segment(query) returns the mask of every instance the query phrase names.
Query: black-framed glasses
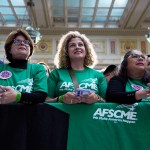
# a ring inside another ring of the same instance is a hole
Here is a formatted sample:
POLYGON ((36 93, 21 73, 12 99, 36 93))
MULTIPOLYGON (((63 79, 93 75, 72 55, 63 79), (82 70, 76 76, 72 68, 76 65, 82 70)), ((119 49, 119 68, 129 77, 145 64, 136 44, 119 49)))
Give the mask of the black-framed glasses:
POLYGON ((13 42, 15 45, 19 45, 23 43, 25 46, 30 46, 30 41, 28 40, 23 40, 23 41, 18 39, 14 39, 13 42))
POLYGON ((141 58, 144 59, 145 61, 146 57, 145 55, 131 54, 130 56, 132 57, 130 58, 139 59, 141 58))

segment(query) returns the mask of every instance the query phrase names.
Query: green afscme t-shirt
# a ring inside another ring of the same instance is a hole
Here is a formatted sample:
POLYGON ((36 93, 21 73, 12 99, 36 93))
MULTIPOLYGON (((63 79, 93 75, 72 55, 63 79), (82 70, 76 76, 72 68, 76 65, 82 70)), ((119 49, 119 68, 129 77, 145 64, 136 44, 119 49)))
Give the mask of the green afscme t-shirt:
POLYGON ((37 91, 47 92, 47 79, 45 70, 43 66, 39 64, 35 64, 27 63, 27 69, 12 68, 9 64, 0 65, 0 85, 5 86, 10 86, 16 90, 16 91, 30 93, 37 91))
MULTIPOLYGON (((133 80, 128 79, 126 86, 126 92, 136 91, 143 90, 147 88, 149 87, 145 84, 139 79, 131 79, 133 80)), ((150 101, 150 97, 146 97, 148 98, 143 98, 142 101, 150 101)))
MULTIPOLYGON (((103 98, 105 98, 106 91, 107 85, 106 79, 102 73, 90 68, 87 67, 83 70, 74 70, 74 73, 77 80, 80 88, 89 89, 98 94, 103 98)), ((56 69, 51 72, 48 79, 48 97, 53 98, 57 97, 58 96, 63 95, 68 92, 73 92, 74 90, 74 88, 72 80, 68 70, 64 68, 60 68, 62 69, 56 69)))

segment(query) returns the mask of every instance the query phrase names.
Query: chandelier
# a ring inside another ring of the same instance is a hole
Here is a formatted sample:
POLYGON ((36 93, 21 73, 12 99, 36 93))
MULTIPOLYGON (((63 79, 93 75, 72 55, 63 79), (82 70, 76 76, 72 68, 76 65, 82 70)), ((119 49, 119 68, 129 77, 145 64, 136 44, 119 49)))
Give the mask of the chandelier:
POLYGON ((31 26, 27 26, 29 27, 25 27, 27 28, 25 29, 31 37, 31 39, 32 39, 34 43, 38 43, 40 41, 42 37, 39 31, 39 28, 34 28, 31 26))
MULTIPOLYGON (((32 25, 27 26, 25 29, 31 37, 34 43, 37 44, 41 40, 42 36, 41 36, 41 33, 39 32, 39 28, 34 28, 32 25)), ((32 0, 30 0, 29 2, 27 2, 27 6, 29 6, 30 8, 34 6, 34 2, 32 2, 32 0)), ((31 22, 31 21, 30 21, 31 22)), ((30 23, 31 24, 31 23, 30 23)))
POLYGON ((148 27, 148 33, 144 36, 146 37, 148 42, 150 42, 150 27, 148 27))

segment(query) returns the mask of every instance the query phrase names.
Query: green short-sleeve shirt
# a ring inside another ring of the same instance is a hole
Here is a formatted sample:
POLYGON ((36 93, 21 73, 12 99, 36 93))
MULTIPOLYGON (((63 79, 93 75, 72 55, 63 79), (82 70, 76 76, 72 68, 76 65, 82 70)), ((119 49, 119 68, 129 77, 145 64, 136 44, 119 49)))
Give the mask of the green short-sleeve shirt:
POLYGON ((27 63, 27 69, 12 68, 9 64, 0 65, 0 85, 5 86, 9 86, 13 87, 16 91, 23 92, 32 93, 30 92, 40 91, 48 93, 47 92, 47 79, 45 70, 43 66, 39 64, 37 64, 27 63))
MULTIPOLYGON (((98 94, 103 98, 105 98, 106 91, 107 85, 106 79, 104 75, 100 72, 90 68, 87 67, 83 70, 74 70, 74 73, 77 80, 80 88, 89 89, 98 94)), ((57 97, 58 96, 62 95, 68 92, 73 92, 74 90, 74 88, 72 80, 68 70, 64 68, 60 68, 62 69, 56 69, 51 72, 48 79, 48 97, 53 98, 57 97)))

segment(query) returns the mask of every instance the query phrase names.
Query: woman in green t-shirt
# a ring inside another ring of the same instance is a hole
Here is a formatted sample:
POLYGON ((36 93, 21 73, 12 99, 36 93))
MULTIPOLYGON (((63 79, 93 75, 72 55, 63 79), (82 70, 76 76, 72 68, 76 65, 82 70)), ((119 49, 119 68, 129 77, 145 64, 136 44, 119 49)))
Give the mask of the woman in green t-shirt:
POLYGON ((139 50, 130 50, 125 54, 122 62, 120 66, 118 75, 114 77, 109 81, 107 90, 106 99, 109 102, 124 103, 129 104, 142 101, 150 101, 150 78, 149 74, 146 69, 147 67, 147 57, 139 50))
POLYGON ((97 71, 91 68, 95 66, 97 60, 95 52, 93 47, 90 41, 85 35, 81 34, 77 31, 71 31, 66 34, 62 36, 60 40, 58 45, 58 49, 54 60, 54 64, 56 65, 56 69, 53 70, 50 74, 48 80, 48 97, 45 101, 55 102, 59 101, 68 104, 86 103, 89 104, 94 103, 98 101, 101 101, 101 97, 105 98, 106 89, 107 87, 107 83, 105 77, 101 72, 97 71), (79 88, 79 91, 75 92, 77 87, 79 88), (73 77, 69 74, 73 74, 73 77))
POLYGON ((9 34, 7 38, 4 46, 7 60, 11 63, 0 65, 0 91, 1 89, 0 96, 0 103, 3 104, 14 102, 18 102, 30 104, 33 103, 43 102, 47 96, 47 80, 45 71, 44 67, 40 64, 33 64, 28 62, 29 59, 33 52, 33 44, 32 40, 30 36, 25 30, 21 29, 16 29, 18 30, 13 31, 9 34))

